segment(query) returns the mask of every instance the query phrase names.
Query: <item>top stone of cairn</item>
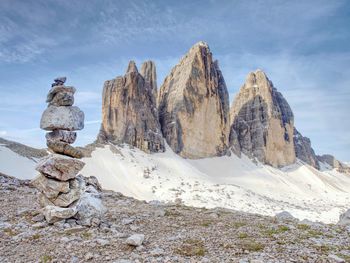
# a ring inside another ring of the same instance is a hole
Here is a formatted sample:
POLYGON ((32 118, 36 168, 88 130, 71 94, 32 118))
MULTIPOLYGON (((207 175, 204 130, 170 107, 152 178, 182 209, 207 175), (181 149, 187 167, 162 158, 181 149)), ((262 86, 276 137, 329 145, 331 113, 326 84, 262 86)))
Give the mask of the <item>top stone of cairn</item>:
POLYGON ((64 84, 66 80, 66 77, 58 77, 54 79, 54 83, 51 85, 52 87, 57 86, 65 85, 64 84))

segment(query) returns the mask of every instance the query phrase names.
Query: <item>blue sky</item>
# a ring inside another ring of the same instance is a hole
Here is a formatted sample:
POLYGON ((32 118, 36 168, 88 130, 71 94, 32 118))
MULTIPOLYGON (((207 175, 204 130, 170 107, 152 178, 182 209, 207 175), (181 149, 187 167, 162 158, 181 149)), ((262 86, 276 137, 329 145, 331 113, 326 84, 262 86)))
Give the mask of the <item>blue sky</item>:
POLYGON ((77 87, 76 104, 84 110, 86 117, 86 128, 78 133, 78 146, 95 140, 100 125, 101 111, 101 98, 103 82, 124 73, 129 60, 134 59, 139 65, 142 61, 151 59, 156 62, 159 86, 171 69, 193 44, 201 40, 208 43, 215 58, 219 60, 232 101, 249 71, 262 68, 289 102, 295 115, 295 125, 303 135, 311 138, 313 146, 317 153, 330 153, 345 161, 350 160, 350 24, 350 2, 345 0, 329 1, 287 1, 283 0, 249 1, 164 1, 142 1, 130 0, 126 1, 92 0, 88 1, 48 0, 0 0, 0 136, 35 146, 45 147, 44 131, 38 129, 41 113, 46 107, 45 98, 54 77, 63 75, 68 77, 67 84, 77 87))

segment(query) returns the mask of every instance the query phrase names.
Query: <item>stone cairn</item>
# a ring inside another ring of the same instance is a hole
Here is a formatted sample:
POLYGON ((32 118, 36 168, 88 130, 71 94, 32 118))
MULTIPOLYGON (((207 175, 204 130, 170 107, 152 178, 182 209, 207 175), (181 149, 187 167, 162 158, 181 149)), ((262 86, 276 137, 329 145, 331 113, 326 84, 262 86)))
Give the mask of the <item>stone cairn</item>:
POLYGON ((48 107, 44 112, 41 118, 40 128, 49 131, 46 135, 47 147, 53 152, 39 162, 35 169, 41 173, 31 182, 39 191, 39 201, 44 217, 48 223, 54 223, 62 220, 71 219, 75 219, 77 224, 86 225, 98 225, 104 212, 104 208, 102 204, 99 191, 101 188, 96 178, 92 177, 86 178, 78 174, 80 170, 84 167, 85 163, 80 160, 83 156, 82 152, 78 149, 70 145, 74 143, 77 135, 75 131, 83 129, 84 125, 84 114, 78 107, 73 106, 75 87, 65 86, 66 77, 61 77, 55 79, 51 89, 47 96, 48 107))

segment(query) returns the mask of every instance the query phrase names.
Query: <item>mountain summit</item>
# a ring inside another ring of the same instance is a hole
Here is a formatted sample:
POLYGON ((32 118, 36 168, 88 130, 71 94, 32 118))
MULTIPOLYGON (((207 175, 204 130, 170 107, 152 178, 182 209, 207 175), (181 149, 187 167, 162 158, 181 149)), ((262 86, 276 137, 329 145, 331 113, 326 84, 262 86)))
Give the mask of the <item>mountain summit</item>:
MULTIPOLYGON (((100 132, 98 136, 98 141, 102 142, 127 143, 133 146, 137 147, 146 152, 160 152, 164 151, 164 141, 162 137, 155 100, 154 89, 152 86, 147 73, 147 81, 138 71, 135 62, 130 61, 125 75, 105 82, 103 90, 102 117, 102 123, 100 132)), ((155 66, 152 70, 155 76, 155 66)))
POLYGON ((248 74, 246 81, 240 90, 234 101, 230 111, 231 123, 231 132, 237 136, 238 143, 237 145, 241 151, 249 156, 256 157, 259 161, 278 167, 294 163, 296 159, 293 140, 294 118, 291 108, 280 92, 278 92, 266 75, 261 69, 248 74))
POLYGON ((228 143, 229 115, 229 106, 228 93, 225 82, 217 62, 214 61, 208 45, 203 42, 199 42, 192 47, 189 51, 171 71, 160 88, 159 99, 159 117, 164 138, 174 152, 178 153, 182 157, 195 159, 200 158, 224 155, 227 149, 228 143))

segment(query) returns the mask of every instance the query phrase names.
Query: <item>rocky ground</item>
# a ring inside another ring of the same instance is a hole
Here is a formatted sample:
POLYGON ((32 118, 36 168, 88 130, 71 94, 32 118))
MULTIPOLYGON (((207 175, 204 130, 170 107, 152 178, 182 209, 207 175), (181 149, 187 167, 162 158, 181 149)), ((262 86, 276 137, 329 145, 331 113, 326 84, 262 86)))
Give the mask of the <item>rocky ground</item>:
POLYGON ((156 202, 146 203, 107 190, 102 193, 104 205, 109 209, 102 223, 98 226, 88 228, 76 225, 75 220, 47 225, 38 214, 39 207, 36 200, 36 191, 28 182, 0 175, 0 202, 1 206, 0 223, 0 262, 144 262, 335 262, 350 262, 350 228, 323 224, 278 217, 268 217, 221 209, 202 209, 173 204, 163 204, 156 202), (128 238, 136 234, 132 239, 128 238))

